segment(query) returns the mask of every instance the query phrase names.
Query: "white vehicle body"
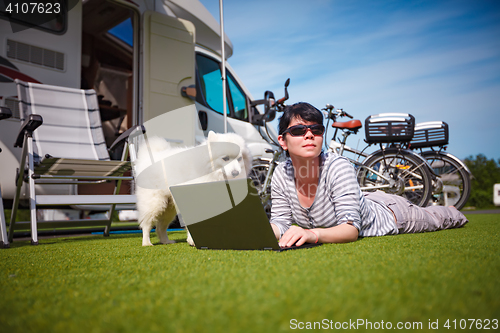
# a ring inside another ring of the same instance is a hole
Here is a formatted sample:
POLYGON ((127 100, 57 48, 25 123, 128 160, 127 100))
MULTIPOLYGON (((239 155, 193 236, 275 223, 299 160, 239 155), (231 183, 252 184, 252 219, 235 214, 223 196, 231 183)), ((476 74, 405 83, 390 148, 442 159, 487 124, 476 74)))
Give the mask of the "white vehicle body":
POLYGON ((494 193, 493 197, 494 205, 496 206, 500 206, 500 184, 494 184, 494 193))
MULTIPOLYGON (((140 124, 145 124, 149 135, 162 136, 177 144, 189 146, 198 144, 207 136, 208 131, 223 132, 222 91, 218 101, 216 97, 222 89, 220 70, 221 55, 220 29, 218 23, 198 0, 82 0, 77 3, 60 22, 50 22, 40 27, 33 27, 13 33, 10 20, 0 14, 0 104, 9 107, 14 114, 13 118, 0 122, 0 182, 4 199, 12 199, 14 195, 16 171, 19 165, 21 149, 13 147, 23 117, 19 112, 15 79, 76 88, 94 88, 102 97, 100 108, 108 147, 119 134, 129 127, 140 124), (126 39, 110 32, 117 26, 125 27, 126 39), (196 88, 196 96, 181 93, 182 88, 196 88)), ((226 65, 227 78, 228 132, 235 132, 245 138, 254 158, 271 158, 264 150, 273 147, 265 140, 266 134, 262 127, 252 124, 252 115, 258 111, 251 104, 252 98, 230 66, 226 65)), ((54 187, 46 185, 41 190, 47 193, 60 194, 71 194, 82 189, 71 186, 54 187)), ((225 54, 228 59, 232 54, 232 44, 226 36, 225 45, 225 54)), ((275 130, 270 129, 272 136, 276 136, 275 130)))

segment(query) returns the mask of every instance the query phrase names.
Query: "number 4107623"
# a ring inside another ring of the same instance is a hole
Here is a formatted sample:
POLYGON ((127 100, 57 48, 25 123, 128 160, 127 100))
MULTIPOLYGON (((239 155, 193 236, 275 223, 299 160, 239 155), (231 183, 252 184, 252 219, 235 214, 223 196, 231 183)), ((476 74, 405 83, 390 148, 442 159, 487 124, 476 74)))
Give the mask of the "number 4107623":
POLYGON ((451 320, 449 318, 443 326, 448 329, 474 329, 472 328, 479 329, 498 329, 499 325, 498 324, 498 319, 492 319, 494 320, 486 319, 483 320, 479 319, 467 319, 455 320, 457 319, 451 320))
POLYGON ((9 3, 5 10, 5 12, 12 14, 59 14, 61 11, 61 4, 57 2, 53 3, 47 2, 49 3, 29 3, 16 3, 15 4, 9 3))

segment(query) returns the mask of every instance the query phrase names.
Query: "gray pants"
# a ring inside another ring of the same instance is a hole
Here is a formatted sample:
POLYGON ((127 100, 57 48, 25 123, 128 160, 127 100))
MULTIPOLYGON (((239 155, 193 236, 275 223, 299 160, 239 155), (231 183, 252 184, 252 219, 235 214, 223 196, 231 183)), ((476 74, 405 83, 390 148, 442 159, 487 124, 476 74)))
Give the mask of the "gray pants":
POLYGON ((392 211, 396 219, 396 223, 399 233, 414 233, 427 232, 461 227, 468 222, 467 218, 459 211, 453 207, 436 206, 422 207, 416 206, 406 199, 400 196, 388 194, 381 191, 367 193, 366 198, 375 201, 383 203, 392 211))

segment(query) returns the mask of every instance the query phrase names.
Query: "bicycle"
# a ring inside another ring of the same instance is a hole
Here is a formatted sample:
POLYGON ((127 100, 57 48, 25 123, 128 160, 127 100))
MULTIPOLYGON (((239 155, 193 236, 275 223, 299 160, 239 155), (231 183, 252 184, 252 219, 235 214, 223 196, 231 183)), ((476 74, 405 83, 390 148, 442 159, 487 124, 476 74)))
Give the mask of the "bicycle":
POLYGON ((284 96, 276 101, 272 92, 268 91, 265 92, 263 100, 253 101, 252 106, 264 104, 265 112, 257 115, 257 125, 264 126, 266 131, 267 137, 261 134, 264 139, 273 146, 278 147, 275 149, 266 149, 265 152, 274 156, 270 159, 266 158, 260 158, 253 161, 252 169, 250 173, 250 177, 253 181, 253 184, 256 189, 268 217, 270 219, 271 209, 271 180, 275 167, 286 158, 283 151, 278 143, 274 141, 268 130, 267 123, 275 119, 276 112, 283 112, 285 107, 286 107, 285 102, 289 97, 287 89, 290 83, 289 77, 285 83, 284 96))
POLYGON ((432 204, 437 205, 450 206, 454 206, 459 210, 464 206, 470 196, 471 184, 471 173, 467 166, 460 159, 445 151, 449 142, 449 129, 448 124, 442 121, 436 121, 432 122, 425 122, 416 124, 413 140, 409 142, 408 148, 414 150, 420 150, 420 155, 425 158, 433 170, 438 176, 442 184, 442 191, 433 191, 432 196, 432 204), (429 150, 422 150, 425 148, 429 148, 429 150))
MULTIPOLYGON (((406 118, 401 122, 401 114, 392 115, 397 119, 373 118, 381 115, 371 116, 365 122, 372 131, 372 135, 368 137, 372 140, 365 149, 375 143, 380 143, 381 149, 370 155, 351 148, 346 145, 347 137, 356 133, 362 126, 360 120, 354 120, 342 123, 336 121, 337 117, 352 117, 342 109, 338 109, 336 114, 332 111, 335 107, 328 105, 323 111, 328 111, 327 118, 333 120, 336 130, 328 148, 342 155, 345 149, 355 153, 360 157, 365 157, 363 163, 353 159, 348 159, 358 168, 357 179, 363 191, 381 190, 398 195, 402 195, 419 206, 426 206, 431 196, 433 174, 425 159, 400 145, 399 142, 404 142, 412 139, 414 127, 414 118, 410 115, 402 115, 406 118), (338 130, 342 130, 344 138, 340 143, 334 140, 338 130), (383 147, 382 143, 388 140, 392 144, 388 147, 383 147)), ((274 170, 284 155, 282 150, 279 148, 275 150, 265 150, 269 153, 273 153, 273 159, 260 159, 253 165, 250 177, 252 178, 266 212, 270 216, 271 203, 270 196, 270 182, 274 170)), ((277 111, 283 111, 285 107, 284 101, 288 98, 287 88, 289 83, 289 78, 285 84, 285 96, 273 104, 274 98, 272 92, 266 91, 264 100, 253 102, 256 104, 265 104, 266 112, 260 116, 267 131, 267 122, 273 120, 277 111)), ((268 137, 274 145, 279 146, 268 133, 268 137)))
POLYGON ((421 206, 426 206, 430 200, 433 189, 438 190, 433 184, 433 177, 432 172, 425 159, 405 147, 404 144, 412 139, 414 130, 414 118, 411 114, 393 113, 387 113, 369 116, 365 121, 365 133, 367 145, 361 152, 346 145, 347 138, 352 134, 356 134, 362 126, 361 121, 355 120, 344 122, 337 122, 337 117, 347 117, 352 119, 354 118, 342 109, 334 111, 334 107, 328 104, 322 111, 327 111, 328 122, 333 119, 332 127, 336 129, 327 149, 344 156, 344 151, 349 151, 358 157, 354 159, 347 157, 357 170, 357 179, 362 191, 382 190, 388 193, 399 195, 404 197, 416 205, 421 206), (374 144, 378 144, 381 148, 369 155, 363 151, 374 144), (339 130, 342 131, 343 138, 337 141, 335 139, 339 130), (364 159, 359 161, 360 157, 364 159))

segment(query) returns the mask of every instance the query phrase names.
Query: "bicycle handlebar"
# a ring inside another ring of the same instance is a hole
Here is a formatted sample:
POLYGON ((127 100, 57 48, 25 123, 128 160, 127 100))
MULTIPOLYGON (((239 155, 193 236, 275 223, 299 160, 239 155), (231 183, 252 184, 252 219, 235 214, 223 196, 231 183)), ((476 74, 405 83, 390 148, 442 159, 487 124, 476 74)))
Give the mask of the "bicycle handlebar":
POLYGON ((353 116, 344 111, 342 108, 335 110, 333 105, 328 104, 321 110, 325 111, 329 111, 328 112, 327 118, 331 119, 336 122, 336 118, 339 117, 347 117, 351 119, 353 119, 353 116))
POLYGON ((278 105, 283 105, 283 104, 288 98, 286 97, 284 97, 280 99, 275 103, 278 105))
POLYGON ((288 90, 287 89, 290 83, 290 78, 288 78, 285 83, 285 89, 284 87, 285 95, 285 96, 277 100, 276 103, 277 111, 281 112, 284 111, 285 106, 284 102, 289 98, 288 90))

